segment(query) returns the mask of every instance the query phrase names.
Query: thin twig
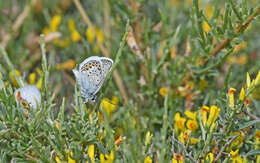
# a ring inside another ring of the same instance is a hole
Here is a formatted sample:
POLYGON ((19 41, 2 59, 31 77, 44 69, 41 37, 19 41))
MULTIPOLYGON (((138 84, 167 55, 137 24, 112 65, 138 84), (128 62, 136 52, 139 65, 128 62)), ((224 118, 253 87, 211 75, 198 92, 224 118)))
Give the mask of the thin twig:
MULTIPOLYGON (((250 16, 246 19, 244 23, 240 24, 234 31, 235 34, 238 34, 246 29, 251 22, 253 20, 254 20, 256 16, 260 14, 260 7, 258 7, 258 9, 250 16)), ((221 42, 220 43, 220 44, 215 47, 210 54, 210 56, 215 56, 224 48, 231 42, 233 38, 226 38, 221 42)))
POLYGON ((214 160, 214 162, 217 162, 218 160, 219 159, 226 148, 226 147, 230 145, 234 139, 235 139, 239 136, 241 135, 237 135, 233 137, 223 146, 214 160))
MULTIPOLYGON (((117 70, 116 69, 113 73, 113 76, 118 87, 121 95, 124 100, 125 103, 128 103, 128 99, 127 92, 124 85, 122 80, 117 70)), ((84 22, 91 28, 94 28, 94 26, 90 20, 87 14, 79 1, 80 0, 73 0, 73 1, 80 13, 84 22)), ((97 42, 97 44, 101 51, 105 57, 110 57, 110 51, 106 48, 104 46, 101 42, 97 42)))
POLYGON ((181 146, 184 150, 186 154, 186 156, 188 156, 190 160, 191 160, 196 163, 198 162, 188 153, 188 152, 185 146, 183 145, 185 144, 183 144, 177 140, 173 137, 172 136, 172 140, 176 142, 180 145, 181 145, 181 146))
POLYGON ((245 110, 242 111, 249 116, 251 118, 255 120, 260 120, 260 118, 252 114, 245 110))
POLYGON ((89 18, 84 9, 79 1, 80 0, 73 0, 73 1, 80 13, 84 22, 91 28, 93 28, 94 27, 92 23, 89 18))
POLYGON ((231 40, 230 38, 226 38, 218 45, 217 45, 211 53, 210 56, 214 56, 218 54, 221 50, 229 44, 231 40))
MULTIPOLYGON (((111 27, 110 12, 110 7, 109 0, 104 0, 104 30, 106 37, 106 38, 110 39, 111 35, 111 27)), ((110 47, 110 43, 108 40, 106 43, 106 47, 110 47)))
POLYGON ((173 129, 172 136, 172 140, 171 153, 175 153, 174 146, 175 133, 175 129, 173 129))

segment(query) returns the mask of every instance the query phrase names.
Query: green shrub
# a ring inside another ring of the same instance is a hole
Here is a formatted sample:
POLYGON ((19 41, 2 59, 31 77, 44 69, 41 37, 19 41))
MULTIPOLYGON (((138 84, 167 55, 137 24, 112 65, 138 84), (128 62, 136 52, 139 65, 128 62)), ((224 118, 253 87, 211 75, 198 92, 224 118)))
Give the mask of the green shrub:
POLYGON ((260 138, 259 121, 260 91, 259 26, 260 4, 255 0, 223 1, 183 0, 165 0, 161 1, 135 0, 124 1, 110 0, 84 1, 72 0, 50 1, 32 0, 15 4, 10 1, 1 2, 0 10, 6 16, 0 17, 3 29, 0 29, 1 44, 0 51, 0 162, 137 162, 226 162, 260 162, 260 151, 259 144, 260 138), (114 64, 106 82, 98 94, 96 103, 84 103, 71 70, 86 58, 93 55, 109 57, 114 60, 114 64), (21 102, 16 102, 20 95, 15 94, 15 90, 26 85, 36 85, 41 91, 41 101, 35 110, 24 98, 21 102))

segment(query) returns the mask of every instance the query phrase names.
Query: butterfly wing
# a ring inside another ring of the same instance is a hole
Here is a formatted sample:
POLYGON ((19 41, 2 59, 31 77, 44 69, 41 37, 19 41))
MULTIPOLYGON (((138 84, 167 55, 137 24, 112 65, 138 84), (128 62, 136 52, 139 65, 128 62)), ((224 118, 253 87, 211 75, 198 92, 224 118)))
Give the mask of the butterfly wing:
POLYGON ((110 59, 105 57, 101 57, 93 56, 84 60, 79 66, 79 70, 73 69, 73 72, 76 78, 76 80, 80 87, 81 95, 85 100, 87 103, 89 99, 90 100, 94 102, 95 102, 96 93, 99 91, 107 77, 108 73, 112 67, 113 63, 114 62, 110 59))
POLYGON ((108 74, 111 69, 113 64, 113 60, 106 57, 99 57, 99 60, 102 64, 102 69, 101 67, 102 71, 102 79, 99 85, 99 87, 96 91, 95 93, 97 93, 99 91, 107 77, 108 74))
POLYGON ((95 100, 95 96, 94 92, 95 92, 97 88, 94 83, 93 83, 91 78, 89 78, 87 73, 85 72, 81 72, 77 70, 74 69, 73 72, 75 74, 76 78, 76 80, 80 88, 80 91, 81 95, 85 100, 85 102, 89 102, 87 101, 90 100, 94 102, 95 100))

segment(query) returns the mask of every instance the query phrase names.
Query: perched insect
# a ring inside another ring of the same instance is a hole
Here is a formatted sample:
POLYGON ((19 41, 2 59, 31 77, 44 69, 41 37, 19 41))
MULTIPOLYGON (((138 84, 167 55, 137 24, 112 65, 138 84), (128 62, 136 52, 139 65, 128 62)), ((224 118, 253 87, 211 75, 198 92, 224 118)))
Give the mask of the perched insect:
POLYGON ((105 57, 91 56, 83 61, 79 66, 78 69, 73 69, 73 72, 76 78, 76 80, 80 88, 81 95, 85 100, 86 104, 88 101, 95 102, 96 97, 96 93, 99 91, 107 77, 108 74, 113 64, 113 60, 110 59, 105 57))

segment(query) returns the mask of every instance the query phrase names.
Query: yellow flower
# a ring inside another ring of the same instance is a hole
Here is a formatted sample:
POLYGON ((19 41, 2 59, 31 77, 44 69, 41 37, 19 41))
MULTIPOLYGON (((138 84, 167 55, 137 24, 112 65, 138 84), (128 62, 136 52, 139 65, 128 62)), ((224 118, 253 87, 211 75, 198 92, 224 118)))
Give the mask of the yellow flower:
POLYGON ((174 153, 172 160, 172 163, 184 163, 184 156, 181 155, 177 153, 174 153))
POLYGON ((68 22, 68 27, 70 31, 74 31, 76 29, 75 25, 75 21, 73 19, 69 19, 68 22))
POLYGON ((253 148, 258 149, 259 149, 260 139, 260 130, 257 130, 254 137, 255 139, 255 147, 253 148))
POLYGON ((95 31, 95 29, 93 28, 89 28, 91 27, 87 28, 86 33, 87 40, 91 43, 93 43, 95 39, 95 34, 96 36, 95 31))
POLYGON ((190 130, 185 130, 184 132, 180 132, 182 133, 178 136, 178 140, 184 144, 188 144, 187 143, 189 139, 189 136, 191 132, 190 130))
POLYGON ((100 163, 105 163, 105 158, 103 154, 101 152, 100 157, 100 163))
POLYGON ((203 21, 203 29, 207 34, 211 29, 211 27, 209 25, 206 21, 203 21))
POLYGON ((76 28, 75 23, 73 19, 69 19, 68 24, 69 29, 71 33, 71 38, 73 42, 77 42, 81 40, 81 37, 79 33, 76 28))
MULTIPOLYGON (((16 87, 18 87, 18 83, 15 78, 11 71, 9 73, 9 77, 11 80, 12 84, 16 87)), ((15 68, 14 72, 17 77, 21 77, 21 73, 16 69, 15 68)))
POLYGON ((34 85, 35 83, 36 78, 36 74, 37 73, 34 72, 30 73, 29 78, 29 83, 30 85, 34 85))
POLYGON ((149 130, 146 134, 145 139, 145 145, 148 145, 150 141, 151 135, 150 131, 149 130))
POLYGON ((179 130, 181 131, 184 131, 185 129, 185 125, 186 119, 181 117, 179 112, 175 114, 174 121, 175 119, 174 127, 177 133, 179 130))
POLYGON ((144 161, 144 163, 152 163, 152 158, 151 160, 150 156, 147 156, 144 161))
POLYGON ((37 67, 36 70, 37 73, 40 77, 36 83, 36 86, 40 89, 41 89, 42 83, 42 73, 41 69, 37 67))
POLYGON ((44 27, 42 32, 46 37, 50 31, 51 30, 47 27, 44 27))
POLYGON ((203 125, 206 126, 207 120, 207 114, 209 111, 209 107, 207 106, 202 106, 202 109, 201 107, 200 111, 202 118, 203 125))
POLYGON ((257 76, 255 80, 255 84, 260 84, 260 71, 259 69, 257 76))
POLYGON ((68 153, 68 163, 76 163, 76 161, 71 158, 70 155, 73 156, 73 153, 71 151, 69 155, 68 153))
POLYGON ((251 84, 251 81, 249 73, 247 71, 247 79, 246 77, 247 88, 249 88, 251 84))
POLYGON ((88 149, 88 154, 91 161, 93 163, 95 162, 94 153, 95 150, 94 145, 90 145, 88 149))
POLYGON ((245 91, 243 87, 242 86, 240 93, 239 100, 243 101, 245 96, 245 91))
POLYGON ((169 90, 167 88, 163 87, 161 89, 160 87, 159 94, 164 97, 169 93, 169 90))
POLYGON ((114 161, 114 154, 113 149, 110 153, 110 155, 105 155, 105 158, 103 154, 100 154, 100 163, 113 163, 114 161))
POLYGON ((243 145, 243 141, 244 141, 246 136, 244 132, 242 131, 238 132, 231 132, 230 135, 239 135, 239 136, 235 138, 227 149, 229 151, 235 148, 239 148, 243 145))
POLYGON ((214 9, 212 4, 210 3, 204 8, 204 12, 207 19, 212 19, 210 18, 214 15, 213 14, 214 9))
POLYGON ((56 65, 56 69, 58 70, 62 70, 60 69, 65 70, 71 70, 75 67, 76 63, 75 60, 70 59, 70 60, 64 62, 56 65))
POLYGON ((239 154, 237 153, 239 153, 239 149, 235 150, 237 151, 231 151, 230 153, 232 158, 232 162, 235 163, 243 163, 243 161, 239 154))
POLYGON ((54 121, 55 127, 59 130, 61 130, 61 124, 57 121, 56 120, 54 121))
POLYGON ((209 84, 208 84, 207 80, 203 79, 201 81, 200 79, 199 86, 199 90, 202 91, 207 87, 208 87, 209 84))
POLYGON ((244 65, 248 62, 248 58, 244 52, 243 54, 242 54, 238 56, 233 56, 235 55, 228 57, 228 62, 232 64, 244 65))
POLYGON ((240 51, 247 46, 247 42, 244 41, 240 43, 241 44, 236 45, 233 51, 233 53, 236 53, 240 51))
POLYGON ((116 104, 113 103, 112 100, 107 99, 109 98, 103 98, 100 104, 100 108, 101 110, 105 109, 106 112, 108 117, 110 117, 112 112, 114 112, 116 109, 116 104))
POLYGON ((260 138, 260 130, 257 130, 255 134, 255 138, 260 138))
POLYGON ((65 38, 63 39, 57 39, 53 40, 55 44, 56 45, 62 48, 67 47, 69 44, 70 46, 70 39, 69 38, 65 38))
POLYGON ((257 155, 257 161, 255 162, 260 163, 260 155, 257 155))
POLYGON ((211 126, 214 121, 215 123, 215 121, 218 117, 219 116, 220 108, 218 108, 218 107, 214 105, 210 107, 209 117, 208 118, 207 122, 207 126, 211 126))
POLYGON ((236 89, 234 88, 230 88, 228 93, 229 99, 229 106, 232 108, 234 108, 234 94, 236 91, 236 89))
POLYGON ((192 112, 188 110, 187 109, 184 113, 187 117, 193 120, 196 120, 196 116, 197 112, 192 112))
POLYGON ((78 31, 76 30, 75 30, 71 32, 71 38, 73 42, 79 42, 81 39, 81 37, 78 31))
POLYGON ((57 156, 56 155, 55 160, 57 163, 62 163, 59 157, 57 156))
POLYGON ((37 88, 41 89, 42 85, 42 77, 40 77, 40 78, 37 82, 36 84, 37 88))
POLYGON ((195 131, 198 129, 198 124, 196 120, 188 120, 186 124, 187 128, 194 132, 195 131))
POLYGON ((118 105, 119 101, 119 98, 116 96, 112 96, 111 102, 116 105, 118 105))
POLYGON ((190 144, 193 145, 198 144, 196 143, 200 142, 200 140, 196 138, 190 137, 189 140, 190 144))
POLYGON ((102 30, 98 28, 97 30, 96 28, 96 33, 97 41, 102 42, 104 41, 104 36, 102 30))
POLYGON ((206 157, 206 160, 210 162, 208 163, 213 163, 214 161, 214 154, 213 153, 209 153, 206 157))
POLYGON ((56 32, 58 28, 59 24, 60 26, 61 20, 61 15, 54 15, 56 16, 52 17, 50 24, 50 29, 52 32, 56 32))

